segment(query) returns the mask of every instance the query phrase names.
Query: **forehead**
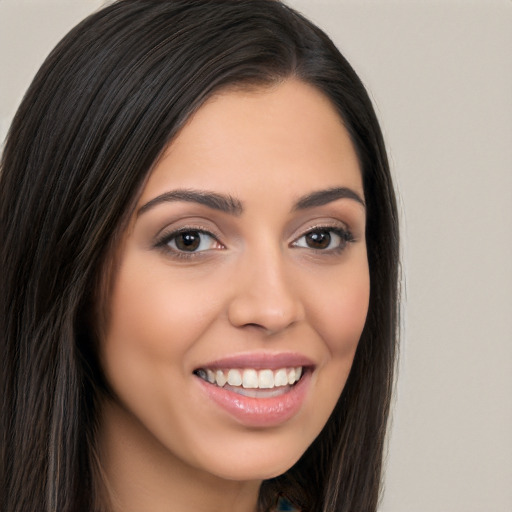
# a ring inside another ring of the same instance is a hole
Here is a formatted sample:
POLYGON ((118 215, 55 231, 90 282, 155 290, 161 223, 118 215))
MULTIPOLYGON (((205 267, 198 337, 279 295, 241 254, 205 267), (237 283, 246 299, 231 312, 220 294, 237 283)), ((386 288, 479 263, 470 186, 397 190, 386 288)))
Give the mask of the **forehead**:
POLYGON ((210 98, 189 120, 161 157, 148 180, 140 201, 145 202, 169 187, 218 189, 237 195, 254 190, 263 182, 271 187, 300 196, 305 190, 341 186, 348 186, 363 194, 359 164, 352 142, 340 116, 326 96, 314 87, 297 80, 288 80, 275 85, 261 88, 225 90, 210 98))

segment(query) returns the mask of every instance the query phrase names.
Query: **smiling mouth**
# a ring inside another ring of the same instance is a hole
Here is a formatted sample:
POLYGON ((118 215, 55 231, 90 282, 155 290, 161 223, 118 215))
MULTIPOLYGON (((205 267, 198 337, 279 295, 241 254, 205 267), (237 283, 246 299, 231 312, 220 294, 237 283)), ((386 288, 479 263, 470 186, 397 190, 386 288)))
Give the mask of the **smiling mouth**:
POLYGON ((229 369, 218 369, 200 368, 194 371, 195 375, 208 383, 237 393, 245 396, 252 397, 266 398, 280 395, 290 390, 296 383, 300 381, 306 369, 301 366, 296 367, 286 367, 274 370, 270 369, 262 369, 258 370, 250 368, 244 369, 233 368, 229 369))

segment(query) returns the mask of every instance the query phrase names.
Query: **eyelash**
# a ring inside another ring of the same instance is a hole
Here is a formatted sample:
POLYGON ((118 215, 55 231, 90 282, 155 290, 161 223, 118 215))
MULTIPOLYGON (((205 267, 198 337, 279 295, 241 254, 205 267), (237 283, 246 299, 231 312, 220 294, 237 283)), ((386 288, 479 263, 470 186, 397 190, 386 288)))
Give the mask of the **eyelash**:
MULTIPOLYGON (((337 255, 344 251, 348 243, 351 243, 356 241, 352 234, 349 230, 335 226, 322 225, 311 228, 291 243, 291 247, 303 248, 308 249, 317 253, 322 253, 326 255, 337 255), (340 238, 340 246, 329 249, 298 246, 299 241, 309 235, 320 232, 329 233, 331 242, 333 234, 340 238)), ((170 247, 169 244, 179 236, 186 233, 196 233, 200 235, 205 235, 211 238, 213 242, 218 244, 224 248, 223 244, 219 240, 217 236, 204 228, 187 226, 169 233, 165 233, 156 241, 155 246, 175 258, 182 259, 189 259, 199 257, 210 249, 199 251, 185 251, 175 248, 170 247)))
POLYGON ((155 246, 176 258, 181 259, 188 259, 197 257, 206 251, 184 251, 170 247, 169 244, 179 236, 186 233, 196 233, 200 235, 205 235, 211 238, 213 242, 215 242, 223 247, 223 244, 219 241, 218 237, 206 229, 198 227, 187 226, 174 231, 163 233, 161 237, 156 241, 155 246))
POLYGON ((328 226, 322 225, 320 226, 315 226, 307 231, 292 243, 295 247, 301 247, 320 253, 337 255, 344 251, 348 243, 356 242, 352 233, 347 229, 342 228, 338 226, 328 226), (332 233, 340 238, 340 245, 337 247, 329 249, 309 247, 303 247, 297 245, 300 240, 312 234, 321 232, 329 233, 331 242, 332 238, 332 233))

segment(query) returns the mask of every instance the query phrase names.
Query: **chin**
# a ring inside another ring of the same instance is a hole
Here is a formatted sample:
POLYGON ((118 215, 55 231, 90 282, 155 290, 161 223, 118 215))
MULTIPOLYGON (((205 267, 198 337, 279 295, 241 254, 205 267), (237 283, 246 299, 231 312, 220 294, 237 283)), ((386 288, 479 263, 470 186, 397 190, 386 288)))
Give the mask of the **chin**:
POLYGON ((283 445, 287 442, 280 442, 277 446, 267 446, 253 447, 250 442, 245 449, 235 450, 231 449, 229 454, 228 452, 219 460, 218 456, 215 460, 202 460, 202 467, 209 473, 226 480, 248 481, 265 480, 273 478, 283 474, 296 464, 307 448, 303 443, 300 447, 294 446, 288 442, 288 446, 283 449, 283 445))

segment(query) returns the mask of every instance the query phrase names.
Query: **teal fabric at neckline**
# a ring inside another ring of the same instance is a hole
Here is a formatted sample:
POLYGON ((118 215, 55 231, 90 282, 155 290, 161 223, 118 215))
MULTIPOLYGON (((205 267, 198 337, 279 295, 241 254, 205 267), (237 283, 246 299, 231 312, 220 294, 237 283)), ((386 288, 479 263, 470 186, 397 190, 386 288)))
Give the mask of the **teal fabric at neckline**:
POLYGON ((289 502, 289 501, 284 498, 280 497, 276 511, 277 512, 301 512, 296 508, 289 502))

